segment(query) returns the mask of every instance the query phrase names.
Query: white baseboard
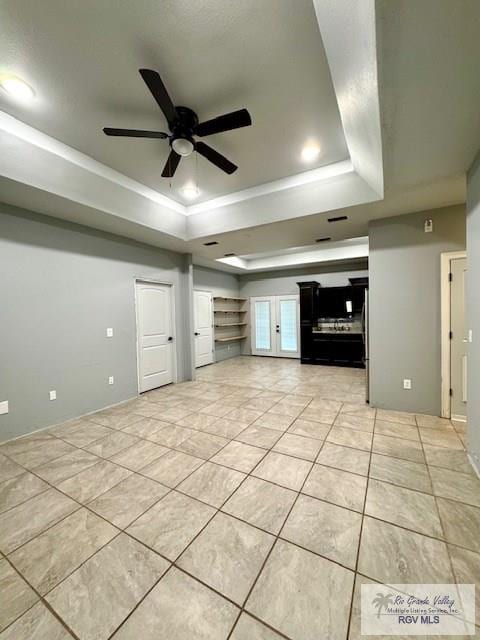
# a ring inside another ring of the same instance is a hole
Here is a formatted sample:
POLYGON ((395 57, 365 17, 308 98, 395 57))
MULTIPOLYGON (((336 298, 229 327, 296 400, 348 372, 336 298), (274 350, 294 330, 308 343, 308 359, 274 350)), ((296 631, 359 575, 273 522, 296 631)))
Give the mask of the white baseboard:
POLYGON ((462 422, 467 422, 467 417, 463 415, 460 415, 452 414, 450 418, 451 421, 462 422))

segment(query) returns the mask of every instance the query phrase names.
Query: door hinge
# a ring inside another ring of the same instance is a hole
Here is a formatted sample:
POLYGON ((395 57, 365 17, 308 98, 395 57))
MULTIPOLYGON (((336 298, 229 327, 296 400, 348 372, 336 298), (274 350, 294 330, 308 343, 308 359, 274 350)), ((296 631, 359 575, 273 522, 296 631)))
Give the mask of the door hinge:
POLYGON ((453 274, 454 273, 450 272, 448 278, 450 283, 451 281, 452 283, 453 278, 453 274))
POLYGON ((451 387, 449 390, 449 396, 452 397, 453 395, 453 390, 451 387))
POLYGON ((451 331, 449 331, 449 340, 453 340, 453 332, 451 331))

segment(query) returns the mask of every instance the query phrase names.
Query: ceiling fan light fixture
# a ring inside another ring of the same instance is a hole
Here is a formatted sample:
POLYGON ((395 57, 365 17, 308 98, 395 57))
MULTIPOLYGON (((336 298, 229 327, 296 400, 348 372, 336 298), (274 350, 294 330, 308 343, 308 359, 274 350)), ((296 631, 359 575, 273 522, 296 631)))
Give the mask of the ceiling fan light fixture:
POLYGON ((183 157, 186 157, 192 154, 194 150, 194 145, 192 141, 187 138, 178 137, 173 140, 171 144, 172 149, 179 155, 183 157))

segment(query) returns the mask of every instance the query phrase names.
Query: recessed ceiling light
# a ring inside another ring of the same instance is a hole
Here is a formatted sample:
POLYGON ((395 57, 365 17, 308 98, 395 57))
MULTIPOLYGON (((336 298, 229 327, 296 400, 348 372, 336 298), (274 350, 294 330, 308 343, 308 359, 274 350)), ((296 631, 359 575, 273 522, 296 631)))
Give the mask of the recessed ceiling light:
POLYGON ((182 195, 189 200, 193 200, 198 197, 200 192, 197 186, 193 184, 186 184, 181 190, 182 195))
POLYGON ((0 76, 0 86, 10 95, 15 98, 23 101, 27 101, 33 99, 35 95, 34 90, 26 82, 15 76, 10 75, 0 76))
POLYGON ((312 162, 318 157, 320 153, 320 149, 319 145, 313 142, 308 142, 303 148, 301 153, 301 157, 304 162, 312 162))

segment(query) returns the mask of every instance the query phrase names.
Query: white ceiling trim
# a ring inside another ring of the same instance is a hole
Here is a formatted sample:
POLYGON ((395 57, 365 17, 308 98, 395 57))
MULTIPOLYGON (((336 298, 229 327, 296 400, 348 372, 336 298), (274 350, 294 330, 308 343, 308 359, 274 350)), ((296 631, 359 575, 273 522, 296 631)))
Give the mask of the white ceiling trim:
POLYGON ((259 271, 298 267, 312 264, 335 261, 367 258, 369 254, 369 248, 368 237, 361 237, 330 243, 326 246, 301 247, 286 253, 280 253, 262 257, 249 257, 235 256, 217 259, 218 262, 246 271, 259 271))
POLYGON ((334 87, 347 145, 354 168, 363 179, 383 198, 384 190, 382 142, 377 59, 375 0, 314 0, 314 4, 320 31, 324 45, 334 87))
MULTIPOLYGON (((24 184, 65 199, 117 217, 187 241, 211 235, 318 213, 378 200, 378 196, 354 170, 349 160, 311 171, 306 172, 228 196, 214 201, 212 209, 206 203, 201 206, 207 210, 188 216, 186 208, 162 195, 4 113, 0 112, 0 144, 3 152, 0 156, 0 175, 19 184, 24 184)), ((64 215, 69 220, 69 212, 64 215)))
POLYGON ((191 215, 206 212, 260 196, 278 192, 287 189, 323 180, 353 171, 353 166, 350 160, 346 160, 328 165, 309 171, 304 172, 281 179, 246 189, 242 190, 195 205, 191 205, 187 207, 187 215, 191 215))
POLYGON ((0 112, 0 130, 41 149, 100 176, 155 202, 186 216, 186 210, 185 206, 134 180, 83 153, 40 131, 1 111, 0 112))

